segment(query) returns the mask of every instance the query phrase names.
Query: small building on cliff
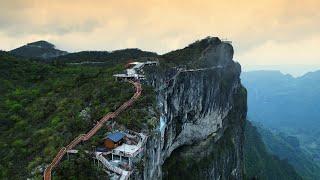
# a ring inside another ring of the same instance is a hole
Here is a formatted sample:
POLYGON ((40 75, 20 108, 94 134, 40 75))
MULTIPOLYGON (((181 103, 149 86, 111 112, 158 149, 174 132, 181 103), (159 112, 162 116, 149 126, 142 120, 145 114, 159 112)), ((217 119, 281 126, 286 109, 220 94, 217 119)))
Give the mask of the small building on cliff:
POLYGON ((112 133, 107 136, 104 140, 104 146, 109 149, 113 149, 119 146, 123 143, 123 140, 125 136, 125 134, 121 132, 114 132, 116 133, 112 133))

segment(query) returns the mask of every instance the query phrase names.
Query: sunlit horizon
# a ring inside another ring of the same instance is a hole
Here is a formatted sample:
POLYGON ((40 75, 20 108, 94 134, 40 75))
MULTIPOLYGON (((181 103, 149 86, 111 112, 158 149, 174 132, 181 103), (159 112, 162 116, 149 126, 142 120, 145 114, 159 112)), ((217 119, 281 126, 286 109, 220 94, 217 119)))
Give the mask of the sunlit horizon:
POLYGON ((57 48, 71 52, 90 50, 112 51, 117 49, 136 48, 161 54, 177 49, 182 48, 195 41, 209 36, 222 38, 226 38, 232 41, 235 51, 234 59, 240 62, 244 67, 258 65, 295 65, 299 64, 310 65, 319 64, 320 56, 318 49, 320 42, 320 26, 318 9, 320 1, 314 0, 299 1, 285 0, 269 0, 255 1, 245 0, 240 2, 234 0, 226 2, 205 0, 201 2, 193 0, 187 2, 179 0, 169 1, 161 1, 157 0, 145 1, 140 0, 134 1, 125 0, 120 2, 113 0, 108 1, 98 0, 94 3, 85 0, 71 1, 28 0, 24 1, 14 0, 0 0, 0 29, 1 49, 8 51, 30 42, 41 40, 45 40, 55 44, 57 48))

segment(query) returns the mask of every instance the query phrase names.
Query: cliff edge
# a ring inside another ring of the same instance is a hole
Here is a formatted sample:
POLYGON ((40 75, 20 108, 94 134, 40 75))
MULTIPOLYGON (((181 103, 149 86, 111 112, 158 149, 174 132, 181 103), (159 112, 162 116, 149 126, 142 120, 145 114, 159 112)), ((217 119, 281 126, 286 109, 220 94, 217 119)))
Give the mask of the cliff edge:
POLYGON ((147 79, 147 83, 155 88, 157 95, 157 101, 159 110, 161 114, 159 127, 149 138, 146 147, 143 171, 139 178, 148 179, 195 179, 243 179, 243 155, 244 127, 247 111, 246 90, 241 84, 240 78, 241 68, 239 64, 233 61, 233 48, 230 43, 223 42, 218 38, 210 37, 194 43, 183 49, 171 52, 160 57, 160 66, 146 69, 147 79))

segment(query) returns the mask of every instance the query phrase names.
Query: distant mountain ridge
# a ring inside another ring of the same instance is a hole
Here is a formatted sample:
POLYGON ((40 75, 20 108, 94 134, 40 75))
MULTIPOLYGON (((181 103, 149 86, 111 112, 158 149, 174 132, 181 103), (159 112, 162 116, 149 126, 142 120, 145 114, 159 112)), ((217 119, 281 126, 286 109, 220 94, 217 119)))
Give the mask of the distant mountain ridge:
POLYGON ((40 40, 42 41, 36 41, 12 50, 8 52, 15 56, 20 57, 38 59, 43 59, 49 62, 54 61, 60 63, 69 63, 92 62, 104 62, 107 64, 112 65, 125 62, 130 59, 134 59, 148 57, 156 57, 159 55, 153 52, 143 51, 139 49, 135 48, 131 48, 118 50, 109 52, 110 51, 82 51, 78 52, 70 53, 55 48, 55 45, 46 41, 40 40))
POLYGON ((298 175, 294 168, 285 160, 280 160, 277 156, 270 154, 267 150, 266 144, 263 141, 261 136, 258 131, 256 127, 251 124, 251 122, 247 121, 245 127, 245 136, 244 149, 245 171, 246 176, 245 179, 249 180, 253 180, 257 179, 262 180, 269 180, 273 179, 286 180, 298 180, 302 179, 300 175, 298 175))
MULTIPOLYGON (((279 133, 283 133, 287 136, 295 137, 299 140, 301 151, 305 152, 311 160, 319 166, 320 162, 320 139, 318 138, 320 135, 320 84, 320 71, 311 72, 299 77, 295 78, 290 75, 283 74, 278 71, 254 71, 243 73, 241 77, 243 85, 248 89, 248 120, 257 121, 267 128, 279 133)), ((306 165, 302 169, 308 170, 313 169, 306 165)), ((302 153, 298 153, 295 149, 295 154, 301 155, 302 153)), ((289 157, 293 154, 284 154, 289 157)), ((298 160, 301 162, 308 162, 304 160, 298 160)), ((290 148, 286 148, 288 153, 290 148)), ((278 150, 280 148, 273 148, 278 150)), ((283 142, 282 140, 278 142, 283 142)))
POLYGON ((46 41, 40 40, 42 41, 39 41, 33 42, 15 49, 11 50, 10 53, 16 56, 18 56, 28 58, 33 58, 48 59, 64 55, 68 54, 68 52, 57 49, 56 49, 54 45, 46 41))
POLYGON ((155 57, 159 56, 156 53, 145 51, 135 48, 131 48, 129 49, 125 49, 113 51, 112 52, 106 51, 83 51, 79 52, 71 53, 52 59, 54 61, 56 61, 62 63, 70 63, 89 62, 104 62, 108 64, 115 64, 122 63, 129 60, 130 59, 134 59, 146 57, 155 57))
POLYGON ((313 128, 315 124, 320 126, 320 114, 318 104, 320 97, 320 84, 318 83, 320 79, 320 71, 308 73, 301 77, 295 78, 290 75, 283 74, 279 71, 254 71, 250 72, 246 72, 242 73, 242 79, 245 86, 249 89, 248 100, 248 105, 251 110, 248 115, 252 120, 262 122, 269 127, 280 128, 289 124, 291 126, 299 127, 303 126, 313 128))
POLYGON ((320 178, 320 168, 312 159, 312 157, 304 152, 301 148, 299 142, 296 137, 287 136, 283 133, 274 133, 269 130, 258 123, 253 123, 260 135, 268 151, 272 154, 278 156, 282 160, 287 160, 296 170, 304 179, 315 180, 320 178))
MULTIPOLYGON (((289 74, 293 76, 294 77, 299 77, 304 75, 308 72, 310 72, 315 71, 320 69, 320 64, 292 64, 274 65, 251 65, 243 64, 243 71, 246 72, 266 70, 270 71, 271 70, 275 70, 283 72, 285 74, 289 74)), ((303 63, 302 61, 301 63, 303 63)))

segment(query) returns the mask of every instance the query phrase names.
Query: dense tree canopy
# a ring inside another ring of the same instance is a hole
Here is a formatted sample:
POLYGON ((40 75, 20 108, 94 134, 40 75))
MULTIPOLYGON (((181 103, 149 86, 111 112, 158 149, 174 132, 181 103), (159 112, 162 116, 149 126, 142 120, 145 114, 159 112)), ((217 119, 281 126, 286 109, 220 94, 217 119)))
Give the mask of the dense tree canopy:
MULTIPOLYGON (((123 70, 122 65, 108 67, 73 66, 57 65, 52 65, 29 61, 12 57, 6 53, 0 54, 0 124, 0 151, 2 155, 0 158, 0 179, 7 177, 11 177, 11 179, 19 179, 29 177, 36 177, 41 178, 41 172, 46 164, 50 163, 53 158, 60 148, 67 145, 71 140, 80 134, 85 133, 93 127, 94 123, 107 113, 114 110, 131 97, 134 92, 134 88, 131 84, 122 82, 116 82, 112 76, 115 73, 123 70)), ((134 130, 146 129, 154 127, 156 122, 150 122, 147 110, 147 107, 153 106, 155 102, 153 90, 148 87, 143 87, 144 89, 142 98, 137 101, 135 105, 120 116, 116 121, 134 130)), ((106 127, 94 137, 91 141, 79 147, 79 149, 91 148, 91 145, 96 145, 107 132, 106 127)), ((68 169, 72 164, 88 160, 87 156, 86 158, 82 158, 76 162, 71 159, 70 162, 62 162, 63 169, 68 169)), ((62 173, 61 168, 56 175, 61 178, 67 176, 73 176, 72 173, 62 173)), ((99 171, 92 175, 100 175, 99 171)), ((89 162, 88 168, 92 167, 89 162)))

